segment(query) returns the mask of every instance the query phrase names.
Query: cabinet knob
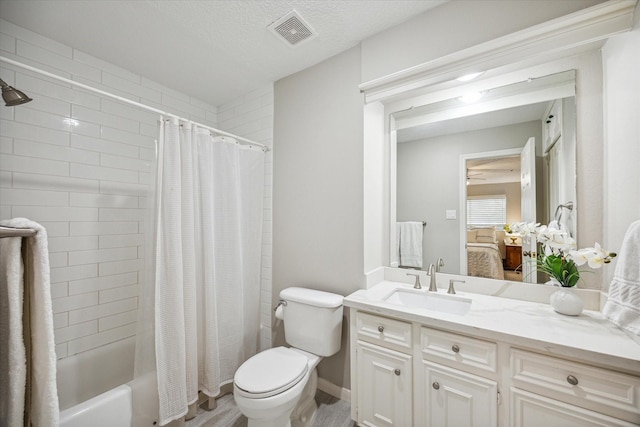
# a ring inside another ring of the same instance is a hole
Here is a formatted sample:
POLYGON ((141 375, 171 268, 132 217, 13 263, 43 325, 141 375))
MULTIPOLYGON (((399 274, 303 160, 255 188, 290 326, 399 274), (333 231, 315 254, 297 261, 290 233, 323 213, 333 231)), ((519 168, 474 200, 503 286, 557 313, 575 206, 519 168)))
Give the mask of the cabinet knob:
POLYGON ((550 119, 551 119, 555 116, 552 114, 551 114, 547 117, 550 119))
POLYGON ((551 120, 546 120, 546 122, 547 124, 551 123, 551 120))
POLYGON ((452 351, 455 353, 459 353, 460 349, 458 345, 453 345, 452 347, 452 351))
POLYGON ((378 326, 377 330, 381 333, 385 332, 384 331, 384 326, 380 325, 382 326, 378 326))
POLYGON ((440 387, 439 383, 437 382, 433 382, 432 387, 436 390, 438 390, 440 387))
POLYGON ((568 375, 567 380, 568 383, 572 385, 576 385, 578 384, 578 380, 575 376, 571 375, 568 375))
POLYGON ((396 376, 400 376, 401 374, 401 370, 399 369, 395 369, 394 372, 396 376))

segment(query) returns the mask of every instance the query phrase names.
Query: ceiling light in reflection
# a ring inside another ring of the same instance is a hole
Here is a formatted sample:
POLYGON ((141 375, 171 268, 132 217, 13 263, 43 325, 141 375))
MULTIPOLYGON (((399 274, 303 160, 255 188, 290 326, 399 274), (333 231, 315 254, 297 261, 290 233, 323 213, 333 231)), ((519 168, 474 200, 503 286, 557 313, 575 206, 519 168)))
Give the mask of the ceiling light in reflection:
POLYGON ((69 118, 64 118, 63 121, 64 123, 70 126, 74 126, 75 127, 79 126, 80 123, 77 120, 69 118))
POLYGON ((477 73, 472 73, 464 75, 456 79, 456 80, 464 82, 470 81, 480 76, 484 72, 475 72, 477 73))

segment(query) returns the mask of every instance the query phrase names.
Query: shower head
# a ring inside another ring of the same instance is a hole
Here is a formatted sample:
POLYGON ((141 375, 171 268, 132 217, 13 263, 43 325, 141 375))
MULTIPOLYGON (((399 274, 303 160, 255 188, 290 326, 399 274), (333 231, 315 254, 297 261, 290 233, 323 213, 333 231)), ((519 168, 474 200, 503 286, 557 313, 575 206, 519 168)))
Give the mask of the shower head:
POLYGON ((5 106, 14 106, 26 103, 32 101, 26 94, 21 91, 14 88, 8 85, 0 78, 0 85, 2 89, 2 97, 5 102, 5 106))

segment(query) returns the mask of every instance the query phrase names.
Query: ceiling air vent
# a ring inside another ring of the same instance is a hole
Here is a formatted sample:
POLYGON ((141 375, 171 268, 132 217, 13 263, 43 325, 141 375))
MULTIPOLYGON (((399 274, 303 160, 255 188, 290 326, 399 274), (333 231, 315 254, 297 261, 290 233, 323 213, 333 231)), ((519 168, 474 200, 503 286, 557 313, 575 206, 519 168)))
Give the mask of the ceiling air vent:
POLYGON ((294 10, 293 10, 268 26, 268 29, 278 36, 278 38, 282 39, 290 46, 299 46, 302 42, 307 41, 317 36, 317 34, 309 24, 294 10))

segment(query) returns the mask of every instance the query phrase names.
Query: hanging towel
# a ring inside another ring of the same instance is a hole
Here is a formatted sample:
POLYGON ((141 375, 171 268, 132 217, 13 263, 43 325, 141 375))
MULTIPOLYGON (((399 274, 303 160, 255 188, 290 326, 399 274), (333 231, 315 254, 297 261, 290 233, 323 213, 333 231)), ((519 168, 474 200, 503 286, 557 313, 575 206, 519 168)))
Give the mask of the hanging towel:
POLYGON ((0 313, 0 385, 2 383, 0 403, 0 424, 9 426, 22 425, 25 410, 31 426, 59 426, 58 399, 56 381, 56 361, 49 270, 47 236, 45 228, 37 223, 24 218, 17 218, 0 222, 1 225, 17 228, 31 228, 37 231, 35 236, 26 238, 16 237, 0 238, 0 313), (26 292, 30 301, 30 309, 28 314, 28 336, 23 325, 23 301, 26 292), (24 243, 26 258, 32 262, 25 267, 23 263, 21 248, 24 243), (31 356, 29 361, 26 360, 27 354, 31 356))
POLYGON ((405 222, 399 222, 397 227, 399 239, 399 267, 409 267, 422 268, 422 257, 423 227, 422 222, 407 221, 405 222))
POLYGON ((613 278, 610 286, 608 299, 603 309, 603 316, 618 326, 640 337, 640 221, 636 221, 630 225, 623 240, 613 278))

